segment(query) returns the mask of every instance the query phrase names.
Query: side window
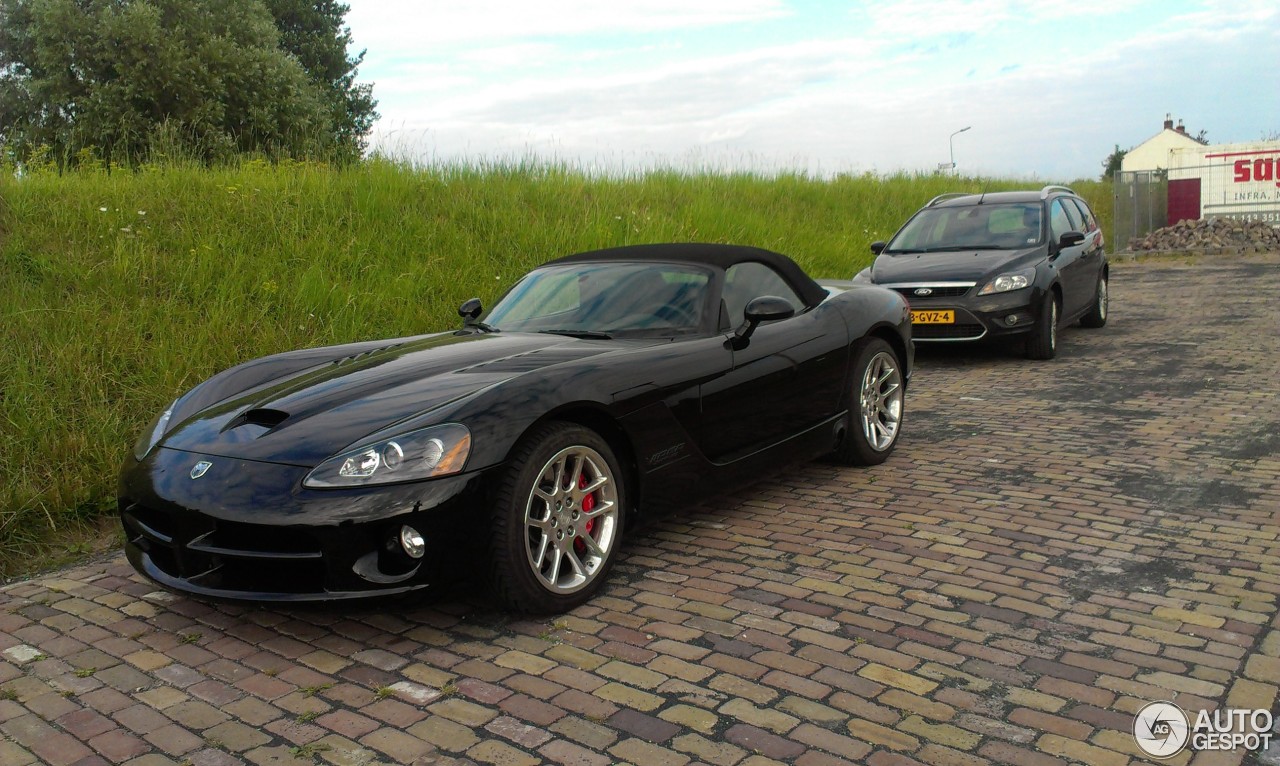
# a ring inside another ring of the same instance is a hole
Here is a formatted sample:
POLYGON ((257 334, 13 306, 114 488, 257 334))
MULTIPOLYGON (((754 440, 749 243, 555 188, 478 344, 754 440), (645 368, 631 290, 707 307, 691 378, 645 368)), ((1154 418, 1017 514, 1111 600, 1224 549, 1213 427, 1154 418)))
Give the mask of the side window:
POLYGON ((770 267, 758 262, 743 262, 731 266, 726 272, 723 299, 728 321, 728 328, 737 327, 743 323, 746 304, 754 298, 769 295, 786 299, 797 312, 803 308, 803 303, 797 294, 783 278, 770 267))
POLYGON ((1087 204, 1083 200, 1077 199, 1072 200, 1079 209, 1083 222, 1081 231, 1088 233, 1095 231, 1098 227, 1095 217, 1087 204))
POLYGON ((1070 222, 1071 230, 1083 232, 1085 229, 1079 209, 1074 203, 1074 201, 1068 198, 1062 198, 1061 201, 1066 212, 1070 222))
POLYGON ((1073 230, 1072 223, 1062 198, 1058 198, 1052 202, 1050 210, 1050 222, 1052 238, 1056 242, 1066 232, 1073 230))

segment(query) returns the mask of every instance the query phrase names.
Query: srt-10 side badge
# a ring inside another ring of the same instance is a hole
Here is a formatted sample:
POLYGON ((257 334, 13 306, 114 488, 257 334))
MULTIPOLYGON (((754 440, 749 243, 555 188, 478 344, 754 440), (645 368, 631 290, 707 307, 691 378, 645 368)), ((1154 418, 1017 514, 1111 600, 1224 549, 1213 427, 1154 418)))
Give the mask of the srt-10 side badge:
POLYGON ((651 455, 648 459, 648 465, 653 466, 672 461, 681 456, 684 451, 686 446, 683 442, 661 450, 651 455))

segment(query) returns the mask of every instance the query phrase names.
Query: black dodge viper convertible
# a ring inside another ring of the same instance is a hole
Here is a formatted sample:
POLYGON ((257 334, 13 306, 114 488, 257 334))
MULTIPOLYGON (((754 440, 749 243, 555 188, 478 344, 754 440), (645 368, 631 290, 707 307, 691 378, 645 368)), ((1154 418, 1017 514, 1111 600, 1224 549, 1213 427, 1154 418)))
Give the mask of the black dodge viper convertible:
POLYGON ((628 520, 695 501, 795 460, 829 454, 848 464, 875 464, 887 459, 899 436, 913 353, 908 306, 900 294, 880 287, 815 282, 787 257, 760 249, 724 245, 678 244, 625 247, 574 255, 547 263, 522 278, 485 314, 475 298, 462 304, 463 327, 457 331, 289 352, 250 361, 216 375, 175 400, 143 434, 121 472, 119 502, 128 558, 139 571, 168 588, 208 597, 284 601, 315 601, 406 593, 480 561, 498 598, 520 612, 554 612, 580 604, 599 588, 616 558, 628 520))

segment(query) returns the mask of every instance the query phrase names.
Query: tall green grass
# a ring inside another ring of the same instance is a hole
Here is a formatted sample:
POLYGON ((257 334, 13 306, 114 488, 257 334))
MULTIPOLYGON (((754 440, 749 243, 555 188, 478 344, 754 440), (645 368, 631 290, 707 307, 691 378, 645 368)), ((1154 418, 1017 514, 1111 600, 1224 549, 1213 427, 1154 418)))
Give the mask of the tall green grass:
POLYGON ((457 326, 456 305, 474 295, 490 303, 519 275, 540 262, 570 252, 631 243, 697 241, 749 244, 788 253, 818 277, 849 277, 869 261, 869 242, 886 238, 921 204, 940 192, 1026 187, 1026 182, 932 176, 814 178, 802 175, 709 174, 669 171, 622 178, 597 177, 568 167, 517 163, 416 168, 376 160, 348 168, 250 161, 233 168, 209 170, 192 166, 149 166, 134 172, 86 168, 75 172, 0 173, 0 576, 23 572, 79 551, 111 523, 117 472, 139 430, 174 396, 221 369, 249 358, 294 348, 438 330, 457 326))

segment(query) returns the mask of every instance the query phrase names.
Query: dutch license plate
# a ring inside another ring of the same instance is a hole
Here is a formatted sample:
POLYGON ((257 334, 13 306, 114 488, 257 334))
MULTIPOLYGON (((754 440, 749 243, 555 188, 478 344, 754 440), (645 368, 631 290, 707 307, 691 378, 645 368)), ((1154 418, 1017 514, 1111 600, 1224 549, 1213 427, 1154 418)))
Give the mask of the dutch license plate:
POLYGON ((914 324, 949 324, 954 323, 954 311, 950 310, 941 311, 933 310, 913 310, 911 313, 911 322, 914 324))

